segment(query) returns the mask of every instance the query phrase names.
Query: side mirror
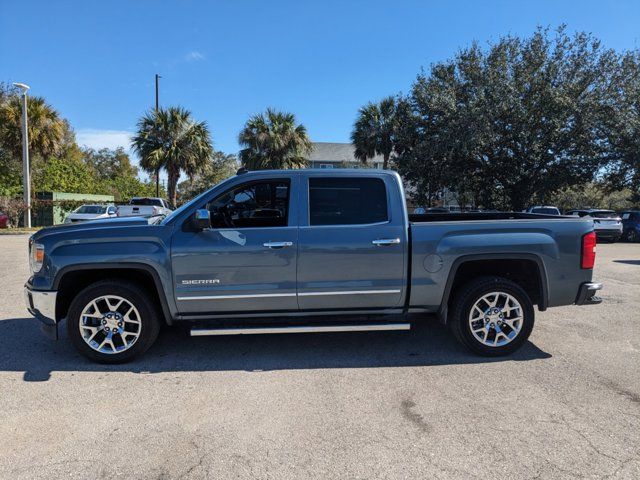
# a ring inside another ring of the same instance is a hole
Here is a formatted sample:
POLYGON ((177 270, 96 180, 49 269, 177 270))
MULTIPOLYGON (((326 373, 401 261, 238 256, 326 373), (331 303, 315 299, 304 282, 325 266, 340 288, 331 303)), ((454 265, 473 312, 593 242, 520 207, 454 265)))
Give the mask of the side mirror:
POLYGON ((211 228, 211 221, 210 214, 209 210, 205 209, 199 209, 194 212, 192 219, 192 223, 198 230, 202 230, 206 229, 211 228))

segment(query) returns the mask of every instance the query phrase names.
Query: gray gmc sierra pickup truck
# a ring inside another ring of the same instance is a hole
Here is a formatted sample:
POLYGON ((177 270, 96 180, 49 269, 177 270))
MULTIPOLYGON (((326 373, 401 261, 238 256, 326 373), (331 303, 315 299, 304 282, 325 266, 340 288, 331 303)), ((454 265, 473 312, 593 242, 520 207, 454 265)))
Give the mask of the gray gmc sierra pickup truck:
POLYGON ((534 304, 540 310, 560 305, 600 303, 596 293, 602 286, 591 281, 596 248, 592 220, 521 213, 473 213, 408 215, 400 176, 390 171, 364 170, 311 170, 262 171, 239 174, 211 188, 166 217, 109 219, 42 229, 29 239, 31 276, 24 288, 29 311, 44 323, 44 329, 57 338, 59 321, 66 320, 69 338, 80 352, 94 361, 109 363, 127 361, 152 346, 162 323, 189 325, 191 335, 386 330, 404 330, 433 313, 450 325, 455 336, 470 349, 482 355, 509 355, 526 341, 534 325, 534 304))

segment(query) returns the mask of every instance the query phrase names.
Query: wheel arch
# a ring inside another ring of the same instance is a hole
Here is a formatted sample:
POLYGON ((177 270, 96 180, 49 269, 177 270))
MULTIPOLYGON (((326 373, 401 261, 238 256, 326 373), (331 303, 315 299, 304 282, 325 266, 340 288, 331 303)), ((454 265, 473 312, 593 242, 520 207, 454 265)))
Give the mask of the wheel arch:
POLYGON ((538 307, 539 312, 546 310, 548 305, 548 283, 546 269, 543 261, 538 255, 529 253, 508 253, 504 254, 496 253, 494 254, 472 254, 459 257, 453 263, 448 276, 441 304, 438 312, 438 316, 442 322, 446 324, 450 303, 457 288, 480 276, 500 276, 512 280, 523 288, 538 307), (532 277, 527 275, 533 272, 536 276, 532 277), (524 268, 518 273, 517 268, 524 268))
POLYGON ((72 301, 79 290, 95 282, 106 279, 120 279, 136 283, 146 290, 160 306, 165 323, 169 325, 173 323, 171 313, 159 274, 152 266, 142 263, 127 262, 127 263, 81 264, 66 266, 57 273, 53 283, 53 289, 58 292, 56 304, 56 319, 65 318, 72 301))

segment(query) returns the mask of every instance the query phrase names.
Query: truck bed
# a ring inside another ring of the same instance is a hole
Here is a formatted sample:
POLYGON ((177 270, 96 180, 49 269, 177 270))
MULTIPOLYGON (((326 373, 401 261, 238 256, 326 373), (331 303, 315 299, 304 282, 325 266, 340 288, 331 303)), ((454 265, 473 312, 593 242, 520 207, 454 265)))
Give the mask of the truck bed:
POLYGON ((543 277, 542 282, 548 290, 548 306, 566 305, 574 302, 578 285, 591 280, 591 270, 580 269, 582 236, 593 230, 593 223, 577 217, 534 214, 518 212, 473 212, 469 213, 433 213, 409 215, 411 239, 411 286, 410 305, 416 307, 421 306, 429 310, 439 308, 448 280, 455 276, 456 262, 475 260, 495 260, 498 269, 507 264, 505 259, 518 260, 512 267, 513 272, 525 270, 522 261, 536 262, 543 277))
POLYGON ((525 219, 533 220, 546 219, 566 219, 571 217, 552 215, 524 213, 522 212, 464 212, 462 213, 436 213, 414 214, 408 214, 409 221, 415 223, 430 222, 484 220, 505 220, 516 219, 520 220, 525 219))

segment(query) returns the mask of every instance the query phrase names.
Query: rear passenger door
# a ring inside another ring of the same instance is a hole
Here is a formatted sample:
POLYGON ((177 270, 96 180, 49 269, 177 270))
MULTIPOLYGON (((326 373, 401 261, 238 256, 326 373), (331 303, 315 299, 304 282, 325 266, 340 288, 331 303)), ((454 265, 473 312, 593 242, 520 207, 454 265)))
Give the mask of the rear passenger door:
POLYGON ((308 205, 308 210, 301 213, 298 244, 297 278, 299 307, 303 310, 328 310, 373 309, 397 307, 401 304, 404 292, 405 261, 407 238, 403 209, 399 206, 394 207, 388 192, 398 188, 392 176, 374 176, 358 175, 341 177, 333 175, 309 174, 301 186, 301 205, 308 205))

